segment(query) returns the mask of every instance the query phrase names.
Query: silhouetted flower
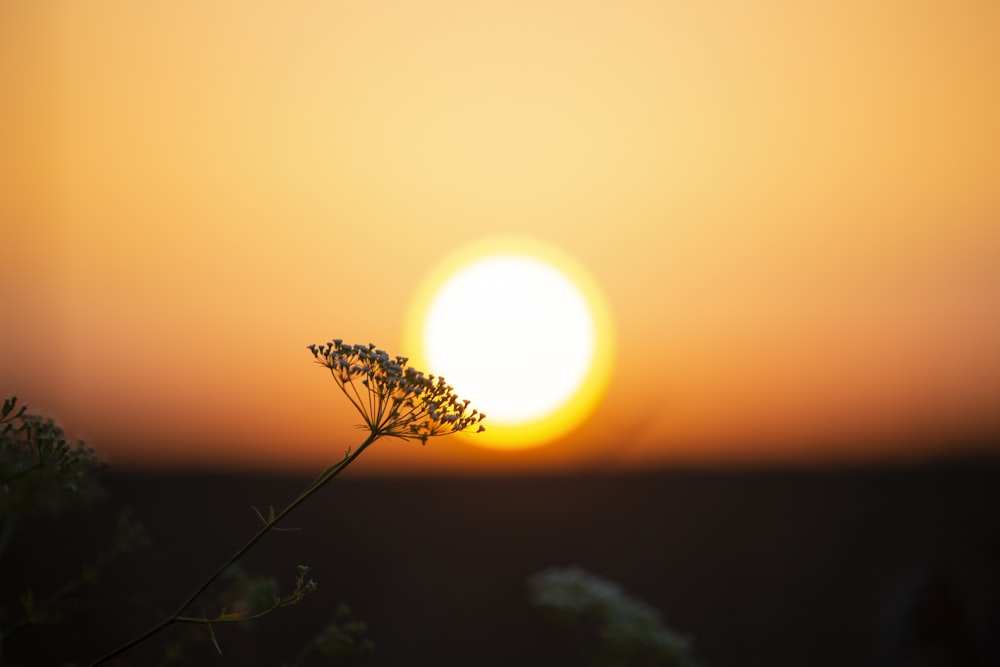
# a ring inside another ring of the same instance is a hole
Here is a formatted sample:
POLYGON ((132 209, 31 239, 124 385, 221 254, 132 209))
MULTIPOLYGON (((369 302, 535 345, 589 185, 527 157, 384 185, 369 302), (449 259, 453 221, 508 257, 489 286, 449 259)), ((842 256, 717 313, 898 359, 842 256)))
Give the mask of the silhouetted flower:
POLYGON ((429 437, 465 431, 477 426, 477 433, 486 429, 480 422, 486 417, 475 409, 468 411, 469 401, 459 399, 444 378, 424 373, 407 365, 409 359, 399 356, 392 357, 373 345, 348 345, 338 338, 323 345, 308 345, 318 363, 328 368, 339 387, 362 416, 365 423, 358 426, 368 430, 375 436, 386 436, 404 439, 418 439, 424 444, 429 437))

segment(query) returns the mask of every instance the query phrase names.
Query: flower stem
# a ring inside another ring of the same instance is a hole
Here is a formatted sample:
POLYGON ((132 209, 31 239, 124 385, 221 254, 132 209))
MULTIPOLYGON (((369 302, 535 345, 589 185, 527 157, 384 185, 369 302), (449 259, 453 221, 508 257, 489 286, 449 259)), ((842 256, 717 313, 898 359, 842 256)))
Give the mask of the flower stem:
POLYGON ((335 477, 352 462, 371 444, 382 434, 376 431, 371 433, 353 452, 349 450, 342 459, 325 470, 297 497, 269 521, 247 542, 202 582, 181 604, 174 612, 140 634, 92 662, 90 667, 101 665, 152 637, 174 623, 181 622, 185 611, 216 581, 223 572, 238 561, 287 515, 335 477))

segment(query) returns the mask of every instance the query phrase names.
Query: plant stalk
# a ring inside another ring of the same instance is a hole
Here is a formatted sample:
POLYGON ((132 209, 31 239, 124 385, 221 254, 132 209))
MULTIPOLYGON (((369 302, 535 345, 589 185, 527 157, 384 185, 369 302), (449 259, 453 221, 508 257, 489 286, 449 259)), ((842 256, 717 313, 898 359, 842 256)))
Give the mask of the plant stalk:
POLYGON ((273 520, 269 521, 245 544, 203 581, 181 604, 174 612, 142 633, 92 662, 90 667, 101 665, 152 637, 172 624, 179 622, 184 613, 218 578, 223 572, 238 561, 287 515, 335 477, 352 462, 382 434, 374 430, 353 452, 348 451, 343 459, 327 468, 297 497, 275 516, 273 520))

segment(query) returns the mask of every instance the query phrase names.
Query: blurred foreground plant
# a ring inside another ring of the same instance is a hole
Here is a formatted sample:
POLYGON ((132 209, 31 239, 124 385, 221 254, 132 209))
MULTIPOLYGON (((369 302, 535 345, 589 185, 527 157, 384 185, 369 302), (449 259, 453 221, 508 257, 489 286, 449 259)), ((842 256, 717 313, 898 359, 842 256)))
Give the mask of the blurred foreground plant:
MULTIPOLYGON (((372 345, 347 345, 338 339, 323 345, 308 346, 317 362, 329 369, 335 382, 364 420, 358 427, 367 431, 366 438, 352 451, 349 447, 341 459, 324 470, 301 493, 278 513, 271 506, 266 515, 258 510, 257 514, 263 524, 259 531, 205 579, 174 611, 149 629, 97 659, 91 666, 100 665, 149 639, 171 625, 183 623, 206 625, 213 637, 212 624, 241 621, 256 618, 298 601, 317 587, 314 581, 305 579, 309 569, 302 565, 294 592, 284 597, 273 594, 273 605, 257 613, 235 612, 223 608, 217 616, 187 616, 188 610, 203 593, 268 533, 291 512, 339 474, 368 447, 382 437, 426 441, 430 437, 446 435, 478 427, 477 432, 484 430, 481 422, 486 416, 475 410, 468 411, 469 401, 459 399, 443 378, 425 374, 407 365, 409 359, 399 356, 393 357, 372 345)), ((327 645, 326 638, 317 648, 327 645)))
MULTIPOLYGON (((5 399, 0 410, 0 559, 4 555, 17 525, 28 519, 57 516, 70 511, 78 511, 104 498, 106 493, 96 476, 103 466, 92 449, 82 442, 71 440, 52 419, 28 413, 24 405, 18 407, 16 395, 5 399)), ((41 581, 37 587, 25 587, 19 594, 20 612, 0 630, 0 650, 14 637, 29 627, 56 620, 60 613, 60 603, 86 586, 95 586, 100 576, 118 556, 150 546, 144 528, 127 509, 119 514, 116 533, 111 545, 82 564, 78 575, 65 581, 41 581)))
POLYGON ((618 585, 589 573, 578 567, 548 569, 533 576, 529 581, 533 603, 554 622, 570 630, 579 642, 580 652, 596 667, 620 667, 627 666, 692 667, 696 664, 692 656, 689 641, 664 626, 657 610, 645 603, 627 596, 618 585))
MULTIPOLYGON (((65 433, 52 419, 28 413, 24 405, 18 407, 16 395, 5 399, 0 412, 0 515, 5 531, 11 531, 16 520, 37 515, 56 515, 68 509, 91 503, 101 498, 105 493, 93 474, 103 466, 91 448, 84 443, 71 441, 65 433)), ((0 554, 4 542, 0 539, 0 554)))
POLYGON ((356 619, 350 607, 344 603, 339 603, 336 608, 332 619, 302 650, 290 667, 299 667, 309 655, 316 652, 332 657, 348 655, 361 655, 371 652, 375 646, 367 636, 367 625, 362 621, 356 619))

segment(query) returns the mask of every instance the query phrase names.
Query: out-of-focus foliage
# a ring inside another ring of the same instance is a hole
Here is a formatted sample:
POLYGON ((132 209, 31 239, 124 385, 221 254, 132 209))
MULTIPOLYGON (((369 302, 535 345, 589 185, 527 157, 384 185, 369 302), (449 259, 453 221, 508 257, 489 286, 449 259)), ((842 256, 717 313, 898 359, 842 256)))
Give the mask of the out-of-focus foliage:
MULTIPOLYGON (((72 441, 52 419, 27 413, 25 405, 18 407, 16 396, 5 398, 0 410, 0 558, 11 543, 16 526, 32 519, 77 511, 107 496, 96 475, 103 467, 92 449, 83 443, 72 441)), ((79 575, 65 581, 22 582, 18 602, 0 600, 0 612, 11 619, 0 628, 0 650, 27 627, 56 622, 60 617, 60 604, 86 587, 94 588, 112 561, 121 555, 149 547, 149 540, 142 524, 126 509, 119 514, 115 535, 109 547, 81 562, 79 575)))
POLYGON ((529 583, 533 603, 552 621, 568 630, 578 641, 581 655, 596 667, 693 667, 696 663, 693 657, 689 640, 666 627, 656 609, 645 603, 627 596, 618 585, 589 573, 577 567, 547 569, 531 577, 529 583))
POLYGON ((14 396, 6 398, 0 411, 0 521, 39 515, 53 515, 91 503, 104 497, 105 493, 95 474, 102 466, 92 449, 84 443, 70 440, 61 427, 50 418, 26 413, 25 406, 18 407, 14 396))
POLYGON ((319 652, 329 656, 334 656, 352 654, 365 654, 371 652, 374 648, 374 644, 367 636, 367 624, 355 617, 353 612, 347 604, 342 603, 337 606, 332 620, 314 640, 314 646, 319 652))

